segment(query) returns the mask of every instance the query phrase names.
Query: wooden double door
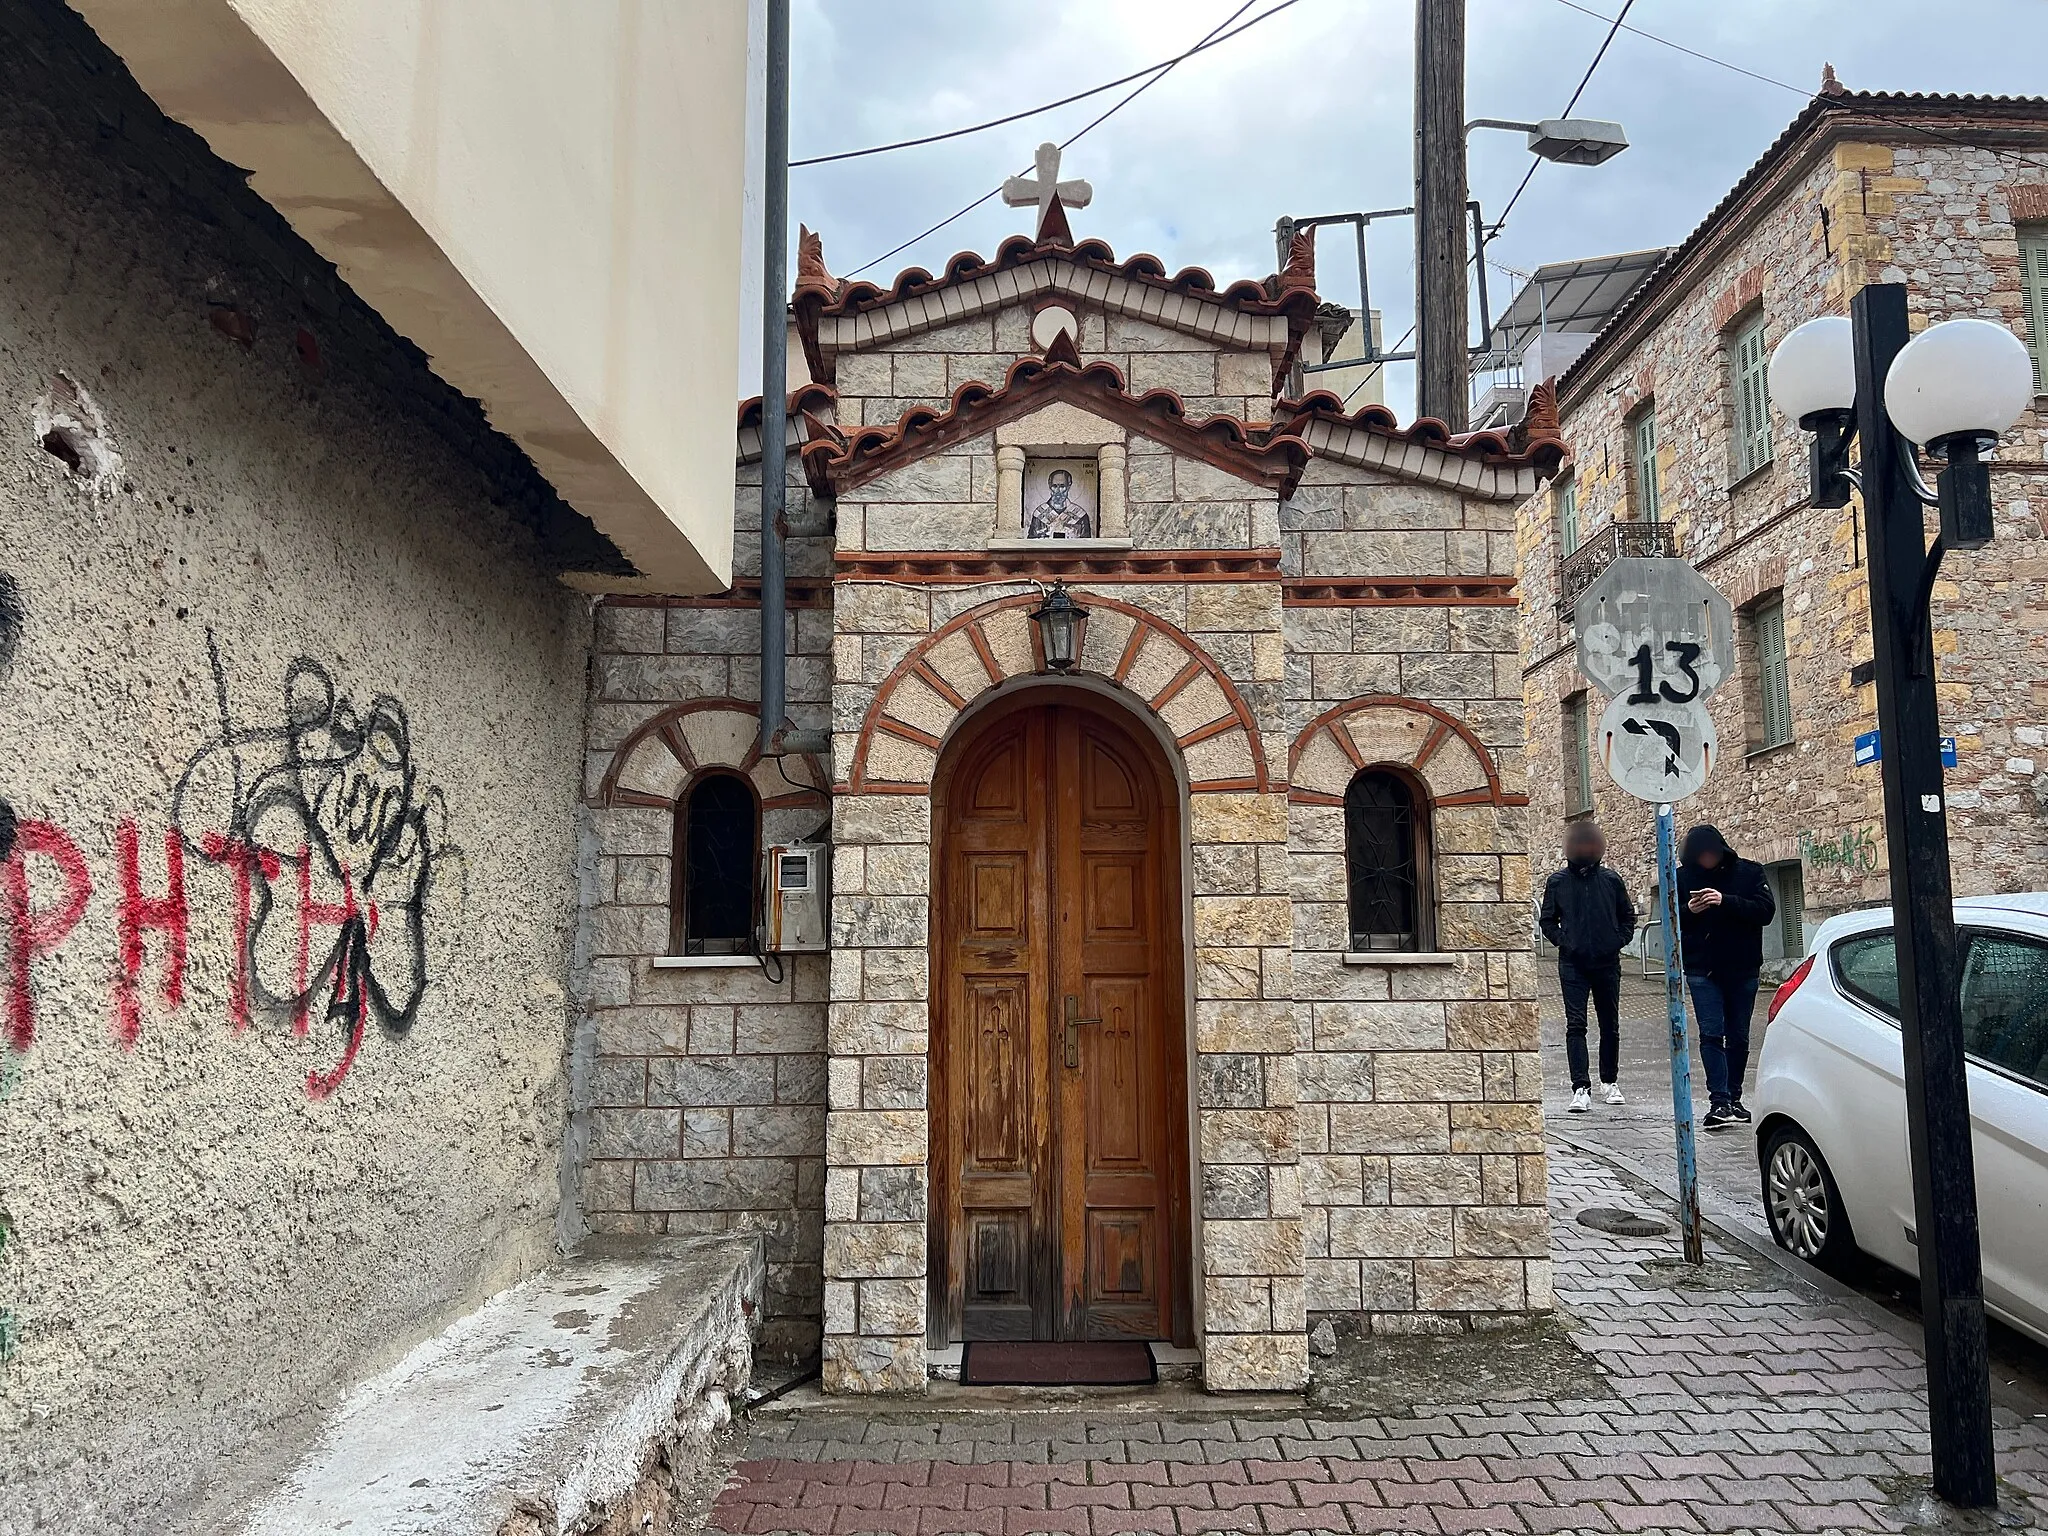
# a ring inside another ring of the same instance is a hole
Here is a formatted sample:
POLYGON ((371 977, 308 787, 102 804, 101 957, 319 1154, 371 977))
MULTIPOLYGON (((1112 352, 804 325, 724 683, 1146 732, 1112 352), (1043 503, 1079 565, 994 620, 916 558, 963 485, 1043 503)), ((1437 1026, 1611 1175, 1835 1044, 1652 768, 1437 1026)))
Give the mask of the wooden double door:
POLYGON ((977 721, 949 753, 935 795, 933 1220, 931 1224, 931 1337, 940 1345, 956 1339, 1167 1339, 1190 1344, 1188 1166, 1178 801, 1160 751, 1089 695, 1063 690, 1075 702, 1013 704, 977 721))

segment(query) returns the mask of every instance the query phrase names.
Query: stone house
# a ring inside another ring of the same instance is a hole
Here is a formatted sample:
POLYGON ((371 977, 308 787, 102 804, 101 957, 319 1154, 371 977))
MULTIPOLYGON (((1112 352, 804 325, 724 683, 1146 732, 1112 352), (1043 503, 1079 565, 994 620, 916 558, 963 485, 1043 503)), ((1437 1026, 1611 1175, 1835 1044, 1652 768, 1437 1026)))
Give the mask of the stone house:
POLYGON ((1281 273, 1228 286, 1072 235, 1056 198, 1036 232, 883 286, 833 279, 813 236, 802 242, 792 313, 810 378, 790 396, 790 716, 831 733, 830 761, 757 755, 759 402, 740 410, 736 585, 725 595, 612 597, 599 607, 586 739, 585 1016, 577 1037, 582 1220, 595 1232, 763 1231, 769 1244, 770 1339, 793 1354, 821 1348, 829 1391, 918 1392, 968 1338, 1138 1338, 1196 1351, 1211 1389, 1299 1387, 1312 1319, 1390 1331, 1431 1330, 1550 1307, 1514 585, 1515 511, 1558 464, 1557 443, 1399 426, 1381 406, 1345 415, 1334 395, 1276 398, 1295 361, 1320 357, 1312 243, 1299 239, 1281 273), (818 953, 759 956, 744 935, 763 848, 830 838, 830 933, 818 953), (1061 588, 1086 612, 1072 665, 1059 667, 1036 610, 1061 588))
MULTIPOLYGON (((1603 703, 1577 668, 1571 601, 1616 554, 1680 553, 1736 605, 1738 669, 1711 701, 1725 764, 1679 815, 1716 823, 1743 854, 1765 863, 1781 908, 1766 954, 1799 955, 1810 927, 1832 913, 1888 899, 1879 768, 1855 763, 1855 738, 1877 727, 1861 509, 1809 510, 1806 435, 1770 406, 1764 370, 1772 348, 1790 329, 1820 314, 1842 313, 1864 282, 1909 283, 1915 325, 1964 315, 1997 319, 2029 342, 2048 390, 2048 100, 1818 94, 1692 234, 1673 251, 1554 385, 1569 460, 1520 514, 1521 631, 1536 857, 1548 861, 1562 821, 1596 813, 1607 828, 1613 858, 1640 897, 1655 878, 1650 809, 1619 792, 1593 762, 1588 742, 1603 703)), ((1945 728, 1958 742, 1947 803, 1957 894, 2038 889, 2048 880, 2048 619, 2038 593, 2048 562, 2048 416, 2039 401, 2002 443, 1993 472, 1998 537, 1986 549, 1948 556, 1933 598, 1945 728)))

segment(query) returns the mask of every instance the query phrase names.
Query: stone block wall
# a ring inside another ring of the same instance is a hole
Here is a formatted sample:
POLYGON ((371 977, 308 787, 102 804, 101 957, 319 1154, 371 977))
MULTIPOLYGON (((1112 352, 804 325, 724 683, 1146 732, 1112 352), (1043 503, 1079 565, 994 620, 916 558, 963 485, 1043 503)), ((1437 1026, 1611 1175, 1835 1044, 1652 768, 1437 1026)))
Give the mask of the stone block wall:
MULTIPOLYGON (((1996 318, 2024 334, 2011 203, 2016 182, 2032 177, 2009 156, 1916 137, 1891 146, 1856 137, 1817 146, 1770 178, 1767 192, 1699 249, 1650 318, 1573 369, 1560 396, 1583 537, 1628 516, 1628 418, 1647 401, 1657 410, 1663 519, 1676 527, 1679 548, 1738 608, 1738 667, 1711 700, 1725 765, 1679 814, 1716 823, 1746 857, 1800 867, 1807 931, 1828 915, 1888 899, 1879 769, 1853 765, 1853 740, 1876 725, 1875 686, 1851 675, 1871 658, 1866 553, 1858 508, 1808 510, 1805 436, 1775 408, 1770 466, 1732 485, 1732 388, 1724 347, 1730 320, 1762 310, 1768 345, 1815 315, 1843 312, 1864 281, 1907 282, 1916 323, 1967 314, 1996 318), (1775 594, 1784 604, 1793 729, 1789 743, 1761 748, 1756 657, 1745 611, 1775 594)), ((1960 764, 1948 775, 1952 865, 1958 894, 2038 888, 2048 875, 2047 699, 2040 686, 2048 642, 2030 586, 2048 566, 2043 538, 2043 421, 2036 411, 2008 439, 1992 484, 1999 507, 1998 539, 1987 549, 1947 560, 1934 598, 1945 729, 1958 737, 1960 764)), ((1556 863, 1569 772, 1562 705, 1588 687, 1576 664, 1568 615, 1558 607, 1559 552, 1554 487, 1524 503, 1519 527, 1533 830, 1539 874, 1556 863)), ((1616 865, 1646 908, 1654 879, 1654 825, 1648 808, 1617 791, 1596 766, 1592 796, 1616 865)), ((1606 700, 1590 690, 1594 720, 1606 700)))
MULTIPOLYGON (((820 837, 831 821, 821 764, 758 760, 759 632, 759 464, 742 464, 736 496, 736 594, 714 599, 609 599, 598 606, 585 739, 584 923, 573 1124, 580 1229, 594 1233, 761 1233, 767 1254, 767 1289, 760 1352, 778 1360, 814 1354, 820 1331, 827 956, 670 965, 675 805, 701 769, 743 771, 762 803, 762 845, 820 837)), ((822 726, 830 684, 831 611, 818 576, 829 568, 826 538, 792 539, 787 674, 790 716, 800 727, 822 726)), ((815 515, 806 486, 792 478, 788 514, 800 524, 815 515)))
MULTIPOLYGON (((1421 600, 1389 581, 1287 608, 1295 1016, 1299 1045, 1308 1310, 1388 1333, 1456 1327, 1476 1314, 1546 1310, 1552 1305, 1532 962, 1528 950, 1522 718, 1513 590, 1499 586, 1479 597, 1421 600), (1357 771, 1384 765, 1406 772, 1428 800, 1435 952, 1425 957, 1349 958, 1343 793, 1357 771)), ((1513 503, 1482 501, 1317 462, 1282 513, 1289 560, 1307 572, 1512 574, 1513 503)))

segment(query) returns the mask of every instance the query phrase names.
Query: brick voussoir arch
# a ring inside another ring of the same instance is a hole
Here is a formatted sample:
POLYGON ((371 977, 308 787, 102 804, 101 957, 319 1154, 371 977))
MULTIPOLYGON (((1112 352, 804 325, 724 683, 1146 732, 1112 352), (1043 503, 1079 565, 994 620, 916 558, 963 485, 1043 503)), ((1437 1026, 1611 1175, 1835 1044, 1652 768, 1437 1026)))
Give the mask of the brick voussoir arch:
POLYGON ((1423 782, 1437 808, 1470 805, 1526 806, 1529 795, 1504 790, 1495 758, 1468 725, 1437 704, 1400 695, 1361 695, 1323 711, 1298 734, 1288 753, 1291 803, 1334 807, 1344 805, 1343 788, 1358 770, 1383 765, 1405 769, 1423 782))
MULTIPOLYGON (((1036 592, 992 600, 960 614, 914 646, 881 684, 861 723, 848 780, 835 789, 850 794, 926 794, 947 732, 957 715, 985 692, 1014 679, 1045 675, 1043 655, 1026 611, 1042 600, 1036 592)), ((1077 670, 1103 679, 1132 695, 1166 726, 1187 766, 1190 792, 1268 791, 1273 787, 1260 734, 1248 706, 1216 661, 1183 630, 1140 607, 1100 594, 1078 590, 1090 617, 1077 670)))
POLYGON ((829 778, 815 757, 805 753, 799 760, 810 785, 787 785, 785 773, 766 781, 756 773, 763 761, 758 739, 759 704, 751 701, 721 697, 700 699, 661 710, 633 731, 615 750, 594 799, 598 807, 632 806, 672 810, 681 791, 702 769, 725 769, 755 780, 763 811, 825 802, 829 778), (692 722, 692 717, 717 714, 737 717, 722 730, 702 730, 709 721, 692 722), (741 719, 756 723, 744 738, 736 736, 732 728, 741 719))

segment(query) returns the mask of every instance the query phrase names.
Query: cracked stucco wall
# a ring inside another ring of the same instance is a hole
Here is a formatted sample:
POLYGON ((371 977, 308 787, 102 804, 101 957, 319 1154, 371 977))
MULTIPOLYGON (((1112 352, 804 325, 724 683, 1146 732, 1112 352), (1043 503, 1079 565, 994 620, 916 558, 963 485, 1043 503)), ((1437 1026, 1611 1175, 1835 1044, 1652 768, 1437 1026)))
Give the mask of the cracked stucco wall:
POLYGON ((0 565, 19 597, 0 644, 0 819, 0 1042, 0 1532, 208 1529, 197 1500, 265 1472, 300 1444, 310 1415, 471 1305, 549 1262, 554 1247, 587 612, 555 579, 563 515, 543 486, 508 495, 507 445, 350 299, 278 223, 269 246, 249 239, 264 211, 226 168, 160 119, 108 57, 20 45, 26 33, 85 49, 57 6, 10 0, 0 10, 0 462, 0 565), (89 401, 118 460, 46 447, 38 425, 58 410, 91 432, 89 401))

